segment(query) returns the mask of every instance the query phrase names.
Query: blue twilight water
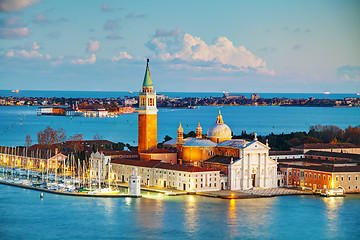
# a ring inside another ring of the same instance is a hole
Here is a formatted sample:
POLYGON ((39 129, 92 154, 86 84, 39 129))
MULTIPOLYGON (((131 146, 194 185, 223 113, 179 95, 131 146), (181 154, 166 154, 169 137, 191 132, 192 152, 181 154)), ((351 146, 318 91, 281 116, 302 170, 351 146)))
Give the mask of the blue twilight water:
MULTIPOLYGON (((60 91, 38 90, 20 90, 19 93, 14 93, 9 90, 0 90, 0 96, 29 97, 54 97, 77 98, 113 98, 122 97, 129 96, 127 97, 137 96, 139 92, 135 91, 133 93, 122 91, 60 91)), ((318 99, 342 99, 350 97, 360 97, 360 96, 355 93, 335 93, 331 94, 317 93, 257 93, 263 98, 275 98, 275 97, 295 99, 307 99, 311 97, 318 99)), ((159 94, 164 94, 170 97, 212 97, 222 97, 224 93, 220 92, 156 92, 159 94)), ((232 94, 241 94, 249 98, 252 93, 229 93, 232 94)))
MULTIPOLYGON (((181 121, 185 134, 191 130, 195 131, 198 121, 200 121, 204 134, 215 121, 219 110, 221 110, 224 121, 231 129, 235 135, 240 135, 243 129, 249 133, 256 132, 261 135, 266 135, 270 133, 289 133, 293 131, 308 131, 310 126, 315 124, 330 125, 336 125, 343 129, 349 126, 356 126, 360 124, 360 109, 355 107, 351 108, 294 107, 264 106, 225 106, 221 107, 207 106, 194 109, 159 109, 158 116, 158 142, 163 141, 164 137, 168 135, 174 138, 180 121, 181 121)), ((116 142, 124 142, 133 145, 137 145, 137 114, 122 115, 115 118, 94 118, 55 116, 36 116, 36 111, 37 107, 15 106, 4 106, 0 108, 0 145, 13 146, 24 145, 26 135, 29 133, 35 144, 37 139, 37 132, 49 126, 55 129, 63 128, 69 137, 78 134, 83 134, 84 139, 93 139, 96 133, 99 133, 104 139, 116 142)))
POLYGON ((315 196, 287 196, 270 198, 237 200, 227 200, 188 195, 189 196, 166 196, 162 194, 143 193, 144 198, 134 199, 126 198, 114 199, 84 198, 45 194, 43 200, 39 198, 39 192, 35 191, 0 185, 0 238, 4 240, 11 239, 165 239, 314 239, 360 239, 360 195, 349 195, 344 198, 323 198, 315 196))

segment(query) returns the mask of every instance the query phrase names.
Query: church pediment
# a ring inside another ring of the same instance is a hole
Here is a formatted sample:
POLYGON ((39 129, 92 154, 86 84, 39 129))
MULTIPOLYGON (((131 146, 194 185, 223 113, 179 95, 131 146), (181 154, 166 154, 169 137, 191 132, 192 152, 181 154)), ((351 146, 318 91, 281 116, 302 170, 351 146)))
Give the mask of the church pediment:
POLYGON ((268 150, 271 148, 267 146, 259 141, 253 141, 249 143, 248 143, 244 149, 247 150, 268 150))

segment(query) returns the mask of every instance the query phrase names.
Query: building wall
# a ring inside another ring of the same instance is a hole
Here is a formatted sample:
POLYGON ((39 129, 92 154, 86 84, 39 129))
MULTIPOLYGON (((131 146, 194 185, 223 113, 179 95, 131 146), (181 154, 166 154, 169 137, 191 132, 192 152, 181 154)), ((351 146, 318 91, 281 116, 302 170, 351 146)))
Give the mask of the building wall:
POLYGON ((161 160, 167 163, 171 163, 176 164, 177 162, 177 153, 140 153, 140 157, 141 159, 146 161, 155 160, 161 160))
MULTIPOLYGON (((137 166, 139 174, 141 178, 141 185, 145 185, 161 187, 174 188, 179 190, 183 190, 191 192, 212 191, 217 191, 221 189, 221 179, 219 171, 193 172, 189 172, 163 169, 155 168, 141 167, 137 166)), ((127 182, 129 181, 129 177, 132 173, 132 167, 135 166, 120 164, 116 164, 112 163, 111 165, 116 177, 118 181, 123 182, 121 181, 127 182)))
POLYGON ((140 114, 139 112, 138 117, 138 149, 139 153, 145 150, 147 150, 151 148, 156 148, 157 146, 157 114, 140 114))
POLYGON ((304 169, 285 168, 281 168, 281 172, 283 173, 285 186, 289 186, 310 188, 314 190, 319 189, 334 188, 343 187, 347 193, 351 193, 360 192, 360 172, 339 173, 335 173, 304 169))
POLYGON ((200 162, 201 162, 208 159, 214 155, 215 155, 216 147, 198 147, 182 146, 182 152, 181 157, 182 155, 182 160, 191 164, 200 166, 200 162))

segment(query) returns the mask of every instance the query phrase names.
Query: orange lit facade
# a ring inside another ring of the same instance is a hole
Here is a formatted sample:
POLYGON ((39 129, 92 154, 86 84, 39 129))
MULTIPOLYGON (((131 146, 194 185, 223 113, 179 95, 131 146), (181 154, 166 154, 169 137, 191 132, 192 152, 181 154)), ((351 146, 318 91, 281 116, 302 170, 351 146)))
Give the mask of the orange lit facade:
POLYGON ((339 166, 323 166, 283 166, 285 165, 280 166, 280 170, 284 176, 284 182, 285 186, 290 186, 297 187, 306 188, 314 190, 317 189, 340 188, 344 189, 348 193, 360 193, 360 166, 353 164, 355 165, 339 166))
POLYGON ((142 89, 139 94, 139 99, 138 122, 138 152, 140 153, 147 150, 152 149, 156 149, 157 145, 157 117, 156 96, 156 91, 153 90, 153 86, 150 74, 148 63, 150 61, 147 61, 146 71, 143 83, 142 89))

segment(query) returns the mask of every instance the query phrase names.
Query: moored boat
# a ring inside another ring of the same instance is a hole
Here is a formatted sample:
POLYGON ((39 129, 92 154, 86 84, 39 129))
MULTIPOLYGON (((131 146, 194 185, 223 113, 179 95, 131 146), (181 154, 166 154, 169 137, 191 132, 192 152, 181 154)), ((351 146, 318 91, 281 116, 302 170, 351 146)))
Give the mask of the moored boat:
POLYGON ((345 197, 346 195, 344 190, 340 188, 336 188, 338 189, 321 189, 320 192, 320 196, 325 197, 345 197))

